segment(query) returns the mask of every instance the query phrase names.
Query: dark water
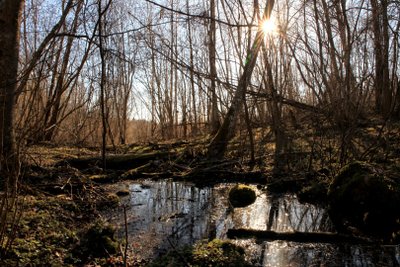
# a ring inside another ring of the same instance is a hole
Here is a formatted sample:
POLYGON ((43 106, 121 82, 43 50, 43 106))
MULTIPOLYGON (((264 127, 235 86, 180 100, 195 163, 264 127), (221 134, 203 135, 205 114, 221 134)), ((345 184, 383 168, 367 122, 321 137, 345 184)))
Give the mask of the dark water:
MULTIPOLYGON (((127 185, 121 185, 128 187, 131 194, 123 199, 127 212, 127 223, 130 248, 134 254, 140 255, 144 258, 188 244, 192 244, 201 239, 214 238, 225 239, 228 228, 245 228, 283 232, 293 231, 312 232, 325 232, 333 230, 325 209, 308 204, 301 204, 294 195, 273 196, 256 189, 258 196, 256 202, 247 207, 234 209, 229 207, 227 199, 228 191, 232 184, 223 184, 210 188, 198 188, 187 183, 165 181, 144 181, 127 185)), ((257 243, 253 240, 239 240, 234 241, 246 248, 247 256, 256 266, 373 266, 400 266, 400 246, 366 246, 342 244, 300 243, 280 241, 257 243)), ((120 209, 111 220, 119 225, 121 238, 125 235, 124 230, 125 225, 123 217, 123 213, 120 209)))

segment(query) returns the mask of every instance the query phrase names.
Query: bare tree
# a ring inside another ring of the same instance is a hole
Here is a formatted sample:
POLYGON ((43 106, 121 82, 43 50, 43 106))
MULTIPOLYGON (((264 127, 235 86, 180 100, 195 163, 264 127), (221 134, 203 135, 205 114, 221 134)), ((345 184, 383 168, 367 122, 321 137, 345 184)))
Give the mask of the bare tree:
POLYGON ((107 112, 108 110, 106 96, 106 81, 107 77, 106 68, 106 50, 104 42, 105 36, 104 38, 105 32, 105 15, 111 4, 112 0, 108 0, 103 8, 102 0, 98 1, 98 21, 99 51, 101 63, 100 82, 100 103, 102 123, 102 163, 103 169, 106 169, 106 155, 107 133, 108 126, 107 117, 107 112))
POLYGON ((389 73, 389 34, 388 30, 389 26, 388 19, 388 1, 386 0, 379 1, 375 0, 371 0, 372 14, 372 19, 374 39, 375 65, 375 106, 376 110, 387 116, 391 112, 392 104, 392 94, 389 73))
MULTIPOLYGON (((257 32, 250 50, 247 55, 245 66, 240 78, 239 83, 233 98, 229 109, 219 130, 210 143, 208 150, 208 157, 213 158, 220 158, 224 156, 229 140, 232 138, 235 132, 237 119, 244 102, 246 91, 250 81, 257 59, 258 54, 263 41, 263 33, 261 27, 257 32)), ((269 19, 274 5, 274 1, 267 1, 263 17, 265 19, 269 19)))
MULTIPOLYGON (((19 28, 21 20, 21 12, 23 7, 24 1, 9 0, 0 2, 0 26, 2 30, 0 33, 0 139, 1 143, 0 152, 0 175, 3 180, 4 192, 0 204, 0 253, 5 253, 10 246, 13 238, 7 233, 10 222, 15 224, 15 218, 12 217, 17 209, 15 207, 17 199, 18 185, 18 180, 20 168, 19 155, 17 150, 14 129, 15 94, 17 86, 17 79, 19 52, 19 28)), ((11 229, 15 228, 12 224, 11 229)))
POLYGON ((0 2, 0 24, 2 31, 0 34, 0 132, 1 144, 0 167, 0 172, 5 180, 5 185, 12 193, 16 193, 17 189, 17 179, 19 171, 19 163, 14 132, 14 118, 15 96, 17 85, 17 77, 19 53, 19 37, 20 39, 19 29, 21 18, 21 12, 24 1, 12 1, 8 0, 0 2))
POLYGON ((210 114, 211 112, 210 124, 211 134, 215 134, 218 130, 220 126, 218 110, 218 101, 216 91, 216 82, 217 78, 216 61, 216 20, 215 22, 216 16, 216 5, 215 0, 210 0, 210 19, 208 33, 208 47, 209 55, 210 77, 210 87, 211 107, 210 114))

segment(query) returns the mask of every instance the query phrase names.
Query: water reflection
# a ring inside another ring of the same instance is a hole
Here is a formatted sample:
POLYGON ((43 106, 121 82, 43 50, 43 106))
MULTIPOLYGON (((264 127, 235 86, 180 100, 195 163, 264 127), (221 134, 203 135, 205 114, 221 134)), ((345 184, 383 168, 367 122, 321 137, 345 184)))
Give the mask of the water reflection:
MULTIPOLYGON (((134 240, 142 245, 146 242, 150 242, 149 246, 153 246, 158 252, 169 249, 171 247, 188 244, 192 244, 196 240, 202 239, 207 231, 209 207, 212 189, 208 188, 200 189, 193 186, 181 183, 176 183, 168 181, 162 181, 156 182, 144 181, 139 184, 131 184, 129 189, 131 192, 129 199, 125 199, 125 205, 127 206, 128 222, 128 232, 131 240, 134 240)), ((123 229, 122 224, 124 222, 119 219, 120 228, 123 229)), ((121 237, 125 234, 121 232, 121 237)))
POLYGON ((353 266, 357 267, 376 266, 384 267, 385 266, 400 266, 398 247, 361 246, 341 244, 302 244, 291 242, 273 241, 275 242, 264 242, 261 246, 265 247, 263 254, 258 257, 260 260, 257 265, 267 267, 283 267, 290 266, 294 267, 301 266, 353 266))
MULTIPOLYGON (((198 188, 190 184, 168 181, 162 181, 146 181, 130 184, 129 188, 131 195, 123 199, 127 207, 129 243, 131 251, 145 258, 151 257, 158 253, 188 244, 192 244, 198 240, 206 238, 226 238, 226 233, 229 228, 245 228, 263 230, 271 230, 280 232, 295 231, 312 232, 333 231, 326 211, 322 208, 307 204, 301 204, 294 195, 272 196, 255 188, 257 195, 257 201, 248 207, 232 209, 227 201, 228 191, 234 185, 226 184, 221 184, 211 188, 198 188)), ((375 247, 323 244, 309 244, 277 241, 258 244, 251 240, 239 240, 247 249, 249 257, 255 266, 399 266, 399 247, 375 247)), ((113 219, 120 227, 120 238, 124 236, 124 227, 123 212, 119 211, 113 219)))
POLYGON ((247 208, 237 209, 233 212, 233 219, 232 227, 241 228, 249 228, 259 230, 271 230, 279 232, 284 232, 301 231, 306 232, 327 231, 331 231, 331 225, 329 219, 325 210, 321 208, 308 204, 301 204, 296 197, 292 195, 276 196, 268 196, 264 193, 261 193, 254 204, 247 208))

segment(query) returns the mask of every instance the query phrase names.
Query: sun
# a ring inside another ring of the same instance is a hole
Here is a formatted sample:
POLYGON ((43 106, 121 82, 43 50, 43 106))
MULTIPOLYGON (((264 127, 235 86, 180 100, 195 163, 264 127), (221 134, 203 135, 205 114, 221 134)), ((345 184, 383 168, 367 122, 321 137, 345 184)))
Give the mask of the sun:
POLYGON ((271 34, 275 34, 277 31, 277 26, 276 22, 274 18, 269 18, 271 19, 264 20, 261 25, 263 31, 265 35, 271 34))

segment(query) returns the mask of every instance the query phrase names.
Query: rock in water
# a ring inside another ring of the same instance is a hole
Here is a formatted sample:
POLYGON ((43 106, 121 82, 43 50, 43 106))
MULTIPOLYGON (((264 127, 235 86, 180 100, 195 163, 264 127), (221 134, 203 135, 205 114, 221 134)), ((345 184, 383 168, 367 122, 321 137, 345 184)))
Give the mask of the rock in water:
POLYGON ((338 230, 344 230, 349 225, 357 228, 365 233, 388 239, 395 237, 400 230, 400 187, 396 182, 385 176, 383 171, 367 163, 359 162, 353 162, 342 169, 332 182, 328 190, 329 212, 331 218, 338 230))
POLYGON ((229 193, 229 200, 232 206, 236 208, 237 207, 245 207, 255 202, 256 198, 256 194, 254 190, 249 186, 243 185, 239 184, 241 185, 237 185, 232 188, 231 189, 229 193))

